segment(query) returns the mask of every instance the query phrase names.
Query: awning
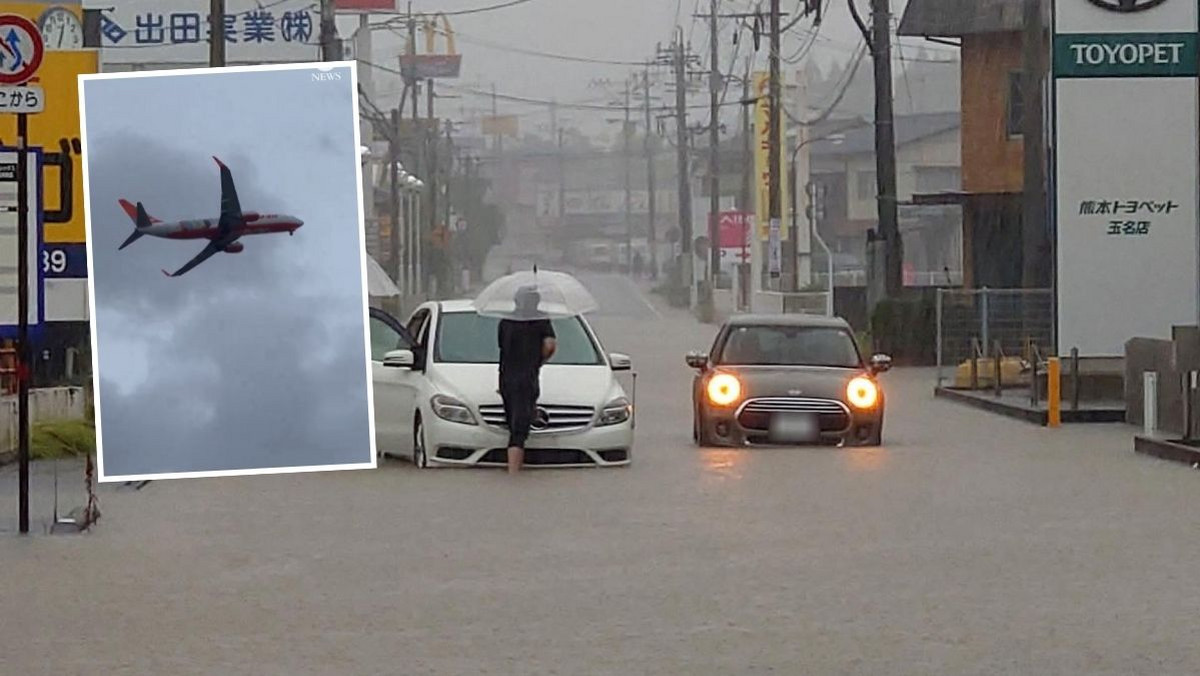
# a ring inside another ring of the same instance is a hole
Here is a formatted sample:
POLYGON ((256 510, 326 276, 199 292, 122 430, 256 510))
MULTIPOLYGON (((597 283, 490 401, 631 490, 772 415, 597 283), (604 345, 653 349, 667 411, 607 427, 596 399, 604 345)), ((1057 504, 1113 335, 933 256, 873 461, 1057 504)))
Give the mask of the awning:
POLYGON ((917 206, 950 205, 964 205, 970 198, 983 197, 1019 197, 1022 192, 978 192, 944 191, 946 192, 913 194, 911 200, 898 203, 902 205, 917 206))
POLYGON ((387 273, 382 267, 373 257, 367 254, 367 271, 368 295, 372 297, 392 297, 401 295, 401 291, 391 279, 387 273))

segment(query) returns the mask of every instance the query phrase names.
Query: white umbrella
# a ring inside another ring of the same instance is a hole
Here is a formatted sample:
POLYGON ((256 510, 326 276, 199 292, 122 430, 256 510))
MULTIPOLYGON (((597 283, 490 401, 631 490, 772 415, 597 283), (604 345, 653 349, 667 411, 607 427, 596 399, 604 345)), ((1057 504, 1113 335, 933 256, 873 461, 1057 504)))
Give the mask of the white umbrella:
POLYGON ((377 261, 371 256, 367 254, 367 271, 368 295, 372 297, 391 297, 401 295, 401 291, 391 279, 387 273, 377 261))
POLYGON ((521 271, 504 276, 488 285, 474 300, 474 306, 480 315, 523 321, 568 317, 585 314, 598 308, 597 303, 588 290, 574 277, 567 273, 544 270, 539 270, 535 267, 532 271, 521 271))

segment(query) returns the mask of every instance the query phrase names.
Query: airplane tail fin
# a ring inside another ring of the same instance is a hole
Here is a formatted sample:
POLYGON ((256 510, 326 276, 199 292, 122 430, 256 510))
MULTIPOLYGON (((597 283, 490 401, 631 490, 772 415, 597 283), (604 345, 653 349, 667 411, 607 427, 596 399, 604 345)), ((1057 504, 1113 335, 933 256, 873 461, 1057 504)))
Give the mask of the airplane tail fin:
POLYGON ((146 211, 143 204, 139 202, 135 205, 124 199, 120 199, 119 202, 123 209, 134 223, 136 227, 135 231, 131 234, 119 248, 119 250, 124 249, 145 234, 144 230, 159 220, 149 216, 146 211))
POLYGON ((143 204, 139 202, 135 205, 124 199, 120 199, 119 202, 123 209, 131 220, 133 220, 137 228, 141 229, 160 222, 159 219, 149 216, 146 211, 143 204))

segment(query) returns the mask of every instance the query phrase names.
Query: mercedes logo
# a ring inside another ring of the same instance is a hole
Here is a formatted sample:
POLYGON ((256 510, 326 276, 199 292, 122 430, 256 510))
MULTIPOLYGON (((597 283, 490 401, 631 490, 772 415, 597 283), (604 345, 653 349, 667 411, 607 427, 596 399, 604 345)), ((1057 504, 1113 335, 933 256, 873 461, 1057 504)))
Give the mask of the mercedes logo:
POLYGON ((531 423, 531 429, 540 430, 546 429, 549 425, 549 414, 544 408, 538 407, 531 423))
POLYGON ((1163 4, 1166 0, 1087 0, 1092 4, 1103 9, 1116 12, 1130 13, 1148 10, 1163 4))

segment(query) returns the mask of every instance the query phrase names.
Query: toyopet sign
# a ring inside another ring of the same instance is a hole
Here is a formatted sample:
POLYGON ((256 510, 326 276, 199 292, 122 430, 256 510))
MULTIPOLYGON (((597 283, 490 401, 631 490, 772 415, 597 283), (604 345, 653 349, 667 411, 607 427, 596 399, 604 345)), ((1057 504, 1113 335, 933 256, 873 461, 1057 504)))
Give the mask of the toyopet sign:
POLYGON ((1192 0, 1053 0, 1054 190, 1057 243, 1057 346, 1060 353, 1077 347, 1083 355, 1123 356, 1125 341, 1138 336, 1170 338, 1172 324, 1195 324, 1200 316, 1200 241, 1197 230, 1200 143, 1198 139, 1198 5, 1192 0))

